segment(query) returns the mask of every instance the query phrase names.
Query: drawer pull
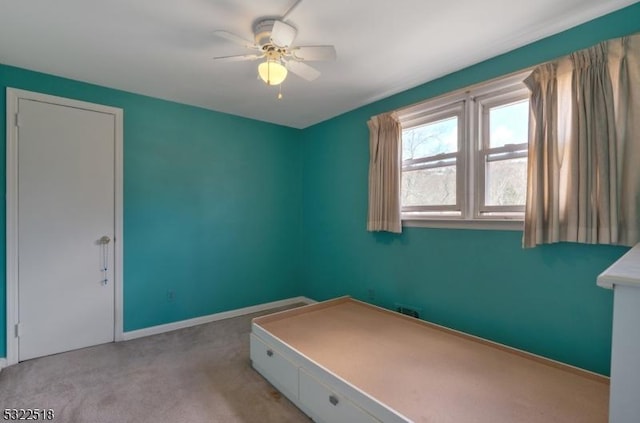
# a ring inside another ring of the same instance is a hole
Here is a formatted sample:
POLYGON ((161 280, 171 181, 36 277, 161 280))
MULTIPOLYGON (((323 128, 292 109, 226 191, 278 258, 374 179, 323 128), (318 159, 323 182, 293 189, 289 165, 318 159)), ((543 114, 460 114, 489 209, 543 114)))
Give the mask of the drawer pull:
POLYGON ((271 355, 272 357, 274 353, 273 350, 270 349, 266 351, 267 356, 271 357, 271 355))
POLYGON ((330 395, 329 397, 329 401, 332 405, 337 406, 338 402, 339 404, 339 398, 334 395, 330 395))

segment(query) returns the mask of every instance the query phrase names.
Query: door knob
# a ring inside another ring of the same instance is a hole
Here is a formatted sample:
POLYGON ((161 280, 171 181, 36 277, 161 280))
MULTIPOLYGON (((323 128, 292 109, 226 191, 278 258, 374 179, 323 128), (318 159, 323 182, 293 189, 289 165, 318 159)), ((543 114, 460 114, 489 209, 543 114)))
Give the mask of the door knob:
POLYGON ((98 240, 98 244, 101 246, 102 254, 102 261, 103 261, 101 270, 103 273, 103 278, 100 283, 105 287, 108 283, 108 249, 107 245, 109 244, 111 240, 109 236, 105 235, 98 240))

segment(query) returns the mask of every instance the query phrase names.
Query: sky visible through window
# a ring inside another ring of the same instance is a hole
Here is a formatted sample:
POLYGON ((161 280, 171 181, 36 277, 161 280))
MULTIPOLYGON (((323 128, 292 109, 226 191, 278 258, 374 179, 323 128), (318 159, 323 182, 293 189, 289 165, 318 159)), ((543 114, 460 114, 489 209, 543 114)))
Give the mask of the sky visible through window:
POLYGON ((403 160, 413 159, 432 156, 439 154, 456 152, 458 149, 458 118, 455 116, 403 131, 403 160))
POLYGON ((490 148, 502 147, 506 144, 515 144, 526 143, 528 139, 528 124, 529 100, 523 100, 518 102, 496 107, 490 109, 490 148))

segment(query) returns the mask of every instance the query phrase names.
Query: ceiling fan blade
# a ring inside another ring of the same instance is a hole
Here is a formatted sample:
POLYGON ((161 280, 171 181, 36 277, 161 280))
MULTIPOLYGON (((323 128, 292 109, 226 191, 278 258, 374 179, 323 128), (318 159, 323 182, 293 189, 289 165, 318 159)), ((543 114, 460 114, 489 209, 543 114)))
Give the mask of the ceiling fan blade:
POLYGON ((276 46, 282 48, 286 48, 290 47, 294 40, 297 33, 295 28, 281 21, 276 20, 273 25, 270 38, 272 43, 276 46))
POLYGON ((306 80, 311 81, 315 80, 320 76, 320 72, 314 68, 304 63, 293 60, 285 62, 285 66, 288 70, 306 80))
POLYGON ((235 43, 240 45, 246 48, 253 49, 260 49, 260 47, 254 43, 243 38, 235 34, 223 30, 213 31, 213 34, 219 37, 235 43))
POLYGON ((282 16, 282 20, 285 20, 290 13, 300 4, 302 0, 296 0, 287 10, 282 16))
POLYGON ((214 57, 213 59, 219 62, 230 62, 247 61, 251 61, 259 59, 265 56, 264 54, 260 55, 261 54, 249 54, 245 55, 240 55, 222 56, 214 57))
POLYGON ((294 47, 291 51, 294 58, 299 60, 306 61, 331 61, 336 60, 337 55, 334 46, 301 46, 297 47, 294 47))

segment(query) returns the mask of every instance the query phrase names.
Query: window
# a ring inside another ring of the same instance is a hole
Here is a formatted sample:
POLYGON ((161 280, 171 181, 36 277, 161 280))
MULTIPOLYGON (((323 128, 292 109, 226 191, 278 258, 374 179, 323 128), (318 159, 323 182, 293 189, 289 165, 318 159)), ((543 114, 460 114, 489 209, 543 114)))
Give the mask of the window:
POLYGON ((529 103, 528 98, 522 98, 518 95, 505 98, 492 98, 490 102, 485 103, 477 99, 481 117, 480 123, 481 133, 478 159, 480 168, 478 174, 479 213, 489 216, 504 214, 523 213, 526 195, 526 186, 528 123, 529 103))
POLYGON ((523 218, 526 193, 529 101, 529 93, 522 81, 526 75, 519 74, 419 104, 398 112, 402 125, 402 177, 401 196, 402 218, 405 223, 432 222, 428 226, 456 226, 504 227, 504 222, 515 222, 517 228, 523 218))
POLYGON ((458 170, 458 161, 461 144, 464 118, 463 109, 456 105, 431 114, 417 125, 403 130, 402 141, 402 185, 401 189, 402 197, 401 201, 403 212, 414 213, 429 212, 444 215, 457 213, 460 208, 460 180, 463 175, 458 170))

